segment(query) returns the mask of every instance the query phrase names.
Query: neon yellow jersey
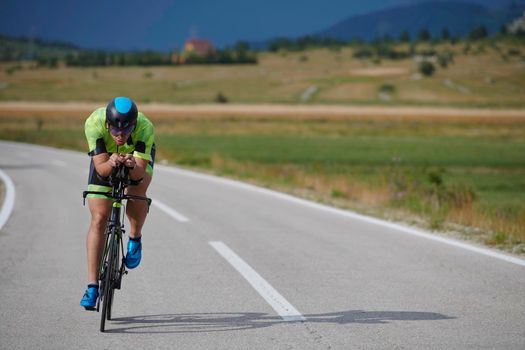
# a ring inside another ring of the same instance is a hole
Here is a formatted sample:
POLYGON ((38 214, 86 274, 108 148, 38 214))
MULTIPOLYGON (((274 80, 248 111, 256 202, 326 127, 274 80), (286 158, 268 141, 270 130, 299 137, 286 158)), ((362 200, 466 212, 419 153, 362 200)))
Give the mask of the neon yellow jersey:
POLYGON ((133 153, 133 156, 151 161, 151 151, 154 144, 154 126, 146 116, 142 113, 138 111, 137 123, 135 128, 132 132, 126 144, 119 146, 115 142, 106 126, 106 115, 105 117, 106 108, 102 107, 94 111, 87 119, 85 123, 85 133, 89 149, 89 155, 92 156, 104 153, 133 153))

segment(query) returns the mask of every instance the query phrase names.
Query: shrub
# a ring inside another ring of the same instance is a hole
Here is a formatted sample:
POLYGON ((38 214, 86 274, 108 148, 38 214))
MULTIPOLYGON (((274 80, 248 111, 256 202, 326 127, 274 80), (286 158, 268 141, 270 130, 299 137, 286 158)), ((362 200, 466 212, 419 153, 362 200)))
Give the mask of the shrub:
POLYGON ((381 59, 378 57, 373 57, 371 60, 372 63, 376 65, 380 65, 381 63, 381 59))
POLYGON ((448 66, 448 62, 447 58, 442 55, 438 55, 438 61, 439 65, 443 68, 446 68, 448 66))
POLYGON ((215 98, 215 102, 220 103, 226 103, 228 102, 228 98, 221 92, 218 92, 215 98))
POLYGON ((449 64, 453 62, 453 56, 452 52, 448 51, 444 52, 437 55, 437 59, 439 64, 442 68, 446 68, 449 64))
POLYGON ((382 84, 379 88, 379 92, 390 94, 391 94, 395 93, 396 89, 396 87, 395 86, 391 84, 385 83, 386 84, 382 84))
POLYGON ((369 48, 363 47, 364 48, 360 48, 353 51, 353 57, 355 58, 362 59, 366 59, 371 58, 374 54, 373 50, 369 48))
POLYGON ((434 66, 431 62, 425 61, 419 63, 418 70, 421 74, 428 77, 432 75, 435 71, 435 67, 434 66))
POLYGON ((334 198, 348 198, 348 196, 344 191, 337 189, 332 189, 331 193, 331 197, 334 198))
POLYGON ((500 245, 505 243, 508 239, 508 235, 504 232, 499 231, 494 233, 493 233, 491 237, 485 241, 487 242, 485 243, 492 245, 500 245))

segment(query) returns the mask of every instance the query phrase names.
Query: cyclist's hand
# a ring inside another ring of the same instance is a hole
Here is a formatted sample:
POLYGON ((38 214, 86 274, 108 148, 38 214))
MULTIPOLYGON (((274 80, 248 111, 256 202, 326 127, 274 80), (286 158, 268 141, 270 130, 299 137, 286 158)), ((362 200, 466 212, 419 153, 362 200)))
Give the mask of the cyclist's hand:
POLYGON ((130 154, 125 154, 122 162, 123 162, 124 165, 129 168, 135 168, 136 164, 135 158, 130 154))
POLYGON ((108 161, 111 166, 111 167, 115 168, 122 163, 121 157, 119 154, 115 153, 111 155, 108 161))

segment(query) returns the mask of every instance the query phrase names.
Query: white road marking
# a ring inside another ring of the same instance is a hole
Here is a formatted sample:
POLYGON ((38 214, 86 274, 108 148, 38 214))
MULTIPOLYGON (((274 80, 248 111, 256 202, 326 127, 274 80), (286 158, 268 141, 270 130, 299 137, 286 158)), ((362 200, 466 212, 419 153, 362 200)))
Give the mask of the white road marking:
POLYGON ((180 222, 189 222, 189 219, 175 210, 165 204, 157 199, 152 199, 152 205, 153 205, 170 216, 176 220, 180 222))
POLYGON ((4 225, 7 221, 12 211, 14 205, 15 197, 15 187, 10 177, 4 172, 0 169, 0 177, 5 185, 5 192, 4 201, 2 206, 0 210, 0 231, 4 225))
POLYGON ((304 321, 307 319, 296 309, 275 289, 240 257, 221 241, 212 241, 208 243, 225 259, 231 264, 270 305, 279 315, 284 321, 304 321))
POLYGON ((436 234, 428 233, 418 229, 387 221, 367 216, 317 203, 282 193, 233 180, 218 177, 210 175, 193 172, 188 170, 175 168, 160 165, 155 168, 165 171, 176 174, 227 185, 241 189, 251 191, 270 196, 326 212, 346 217, 363 221, 391 229, 399 233, 403 233, 438 242, 494 258, 521 266, 525 266, 525 260, 510 255, 486 248, 481 247, 453 239, 443 237, 436 234))
POLYGON ((54 159, 53 161, 52 159, 52 162, 53 164, 58 166, 65 167, 67 166, 67 163, 61 160, 54 159))

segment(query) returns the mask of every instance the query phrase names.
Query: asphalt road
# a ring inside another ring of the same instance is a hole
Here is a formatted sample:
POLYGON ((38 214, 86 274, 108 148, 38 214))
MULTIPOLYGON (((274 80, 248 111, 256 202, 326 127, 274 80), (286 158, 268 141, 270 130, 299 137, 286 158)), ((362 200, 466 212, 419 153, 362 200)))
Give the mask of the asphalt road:
POLYGON ((88 208, 82 206, 81 193, 86 186, 89 157, 79 153, 0 141, 0 169, 12 179, 16 192, 13 211, 0 233, 0 349, 403 349, 525 349, 525 266, 518 260, 508 261, 389 226, 233 182, 157 165, 149 194, 157 204, 151 208, 144 230, 142 265, 125 276, 122 290, 117 292, 114 308, 114 320, 107 323, 108 333, 99 333, 99 313, 85 311, 78 305, 86 284, 85 239, 89 218, 88 208))

